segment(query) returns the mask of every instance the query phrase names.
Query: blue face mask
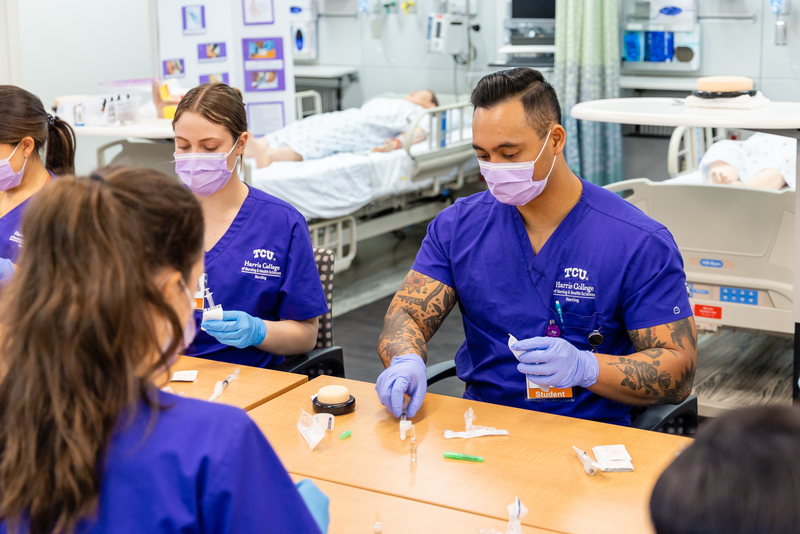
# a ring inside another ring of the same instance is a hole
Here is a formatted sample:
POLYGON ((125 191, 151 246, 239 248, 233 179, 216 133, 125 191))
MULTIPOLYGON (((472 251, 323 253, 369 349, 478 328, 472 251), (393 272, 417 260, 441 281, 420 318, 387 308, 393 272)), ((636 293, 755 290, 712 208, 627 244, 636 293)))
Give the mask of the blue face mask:
POLYGON ((13 152, 7 158, 0 160, 0 191, 5 191, 19 186, 22 180, 25 166, 27 162, 27 158, 26 157, 21 170, 17 173, 14 172, 10 163, 10 159, 19 147, 19 142, 13 152))

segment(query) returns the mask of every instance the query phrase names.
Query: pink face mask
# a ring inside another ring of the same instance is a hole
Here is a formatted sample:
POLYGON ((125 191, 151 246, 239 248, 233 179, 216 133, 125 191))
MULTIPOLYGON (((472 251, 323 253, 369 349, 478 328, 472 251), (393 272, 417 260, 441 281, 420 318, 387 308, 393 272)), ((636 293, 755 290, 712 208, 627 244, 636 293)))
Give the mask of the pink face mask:
POLYGON ((5 191, 19 186, 22 180, 25 166, 27 162, 27 157, 25 160, 21 169, 18 173, 14 173, 9 160, 14 154, 19 146, 19 142, 13 151, 7 158, 0 160, 0 190, 5 191))
POLYGON ((530 162, 498 163, 492 163, 479 160, 479 165, 483 176, 486 181, 493 196, 501 203, 517 206, 525 205, 541 194, 546 185, 555 163, 555 157, 546 178, 538 182, 533 180, 534 166, 542 154, 550 134, 550 130, 541 151, 535 160, 530 162))
MULTIPOLYGON (((187 347, 189 347, 194 340, 197 329, 194 313, 192 312, 183 329, 183 333, 182 346, 179 346, 178 351, 170 356, 168 363, 171 366, 177 359, 178 354, 183 353, 187 347)), ((190 300, 190 305, 194 308, 195 301, 193 296, 182 279, 179 281, 190 300)), ((166 349, 173 340, 169 339, 165 341, 162 351, 163 353, 166 349)), ((169 331, 172 331, 171 325, 168 321, 166 324, 169 331)))
POLYGON ((238 141, 227 154, 217 153, 194 153, 174 154, 176 166, 176 172, 185 185, 196 194, 202 196, 208 196, 222 189, 228 182, 232 174, 233 169, 227 169, 227 158, 237 145, 238 141))

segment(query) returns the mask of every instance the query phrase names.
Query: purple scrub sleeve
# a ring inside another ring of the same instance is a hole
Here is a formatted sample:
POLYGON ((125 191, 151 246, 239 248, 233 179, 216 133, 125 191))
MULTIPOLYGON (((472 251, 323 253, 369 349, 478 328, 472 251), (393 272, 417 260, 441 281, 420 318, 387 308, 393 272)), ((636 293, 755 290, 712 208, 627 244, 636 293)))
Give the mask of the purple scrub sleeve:
POLYGON ((671 234, 665 228, 652 233, 642 246, 636 257, 631 263, 623 284, 620 297, 623 319, 628 330, 636 330, 665 324, 675 321, 677 316, 684 318, 692 314, 688 302, 682 310, 680 295, 687 294, 683 261, 671 234))
MULTIPOLYGON (((23 215, 33 197, 30 197, 17 206, 8 213, 0 218, 0 258, 8 259, 16 263, 21 249, 23 245, 23 237, 20 228, 23 215)), ((50 178, 55 180, 56 176, 50 172, 50 178)))
MULTIPOLYGON (((159 403, 163 406, 152 425, 150 408, 141 400, 131 421, 121 415, 119 427, 112 436, 108 447, 96 516, 78 525, 76 534, 127 533, 200 534, 248 534, 319 533, 319 529, 288 474, 264 436, 245 412, 233 407, 184 398, 159 392, 159 403)), ((7 525, 1 524, 0 533, 5 534, 7 525)))
MULTIPOLYGON (((315 260, 308 227, 302 215, 289 204, 257 189, 249 188, 248 195, 228 230, 205 256, 205 268, 215 304, 220 304, 225 311, 241 311, 257 318, 270 321, 287 320, 307 320, 327 314, 328 307, 315 260)), ((202 312, 195 310, 198 331, 195 341, 186 349, 185 354, 229 363, 259 367, 274 367, 283 361, 283 356, 268 353, 253 345, 242 349, 220 343, 217 339, 200 329, 202 312)))
POLYGON ((543 336, 551 323, 559 326, 561 337, 580 350, 593 350, 587 338, 597 329, 605 339, 596 349, 599 353, 626 355, 635 352, 627 330, 665 324, 691 316, 680 253, 667 229, 613 193, 582 180, 583 190, 579 201, 536 255, 517 207, 499 203, 488 191, 457 200, 432 221, 412 269, 454 288, 458 295, 466 339, 455 357, 458 377, 468 384, 464 398, 545 412, 619 424, 629 424, 631 407, 597 395, 581 387, 573 388, 574 402, 527 401, 524 376, 517 369, 518 362, 507 346, 509 333, 521 340, 543 336), (557 313, 557 301, 563 313, 557 313))

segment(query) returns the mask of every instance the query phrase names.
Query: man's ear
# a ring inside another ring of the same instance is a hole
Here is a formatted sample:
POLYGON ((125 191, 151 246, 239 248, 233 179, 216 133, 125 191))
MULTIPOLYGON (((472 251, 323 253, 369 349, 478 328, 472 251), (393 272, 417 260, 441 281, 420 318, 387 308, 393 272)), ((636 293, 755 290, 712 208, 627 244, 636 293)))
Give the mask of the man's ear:
POLYGON ((558 155, 562 153, 564 149, 566 142, 566 133, 564 129, 561 125, 555 125, 552 129, 550 141, 553 145, 554 155, 558 155))

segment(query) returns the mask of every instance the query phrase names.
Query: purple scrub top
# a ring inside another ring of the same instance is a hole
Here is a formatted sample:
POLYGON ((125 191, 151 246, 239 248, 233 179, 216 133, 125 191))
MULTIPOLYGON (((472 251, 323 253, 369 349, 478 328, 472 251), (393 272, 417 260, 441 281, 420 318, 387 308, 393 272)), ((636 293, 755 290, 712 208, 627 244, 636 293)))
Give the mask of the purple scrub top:
POLYGON ((430 225, 413 269, 457 290, 466 340, 455 357, 457 374, 467 385, 465 398, 562 415, 620 424, 630 424, 630 406, 599 396, 584 388, 574 387, 574 402, 527 401, 524 375, 517 371, 517 361, 507 345, 510 333, 519 339, 543 336, 551 320, 560 326, 564 338, 581 350, 592 350, 587 337, 596 329, 605 337, 596 352, 623 356, 635 352, 627 331, 666 324, 692 316, 685 283, 682 257, 668 229, 613 193, 582 180, 583 190, 579 201, 536 255, 517 207, 499 203, 488 191, 460 199, 440 213, 430 225), (556 310, 557 299, 562 307, 563 323, 556 310))
MULTIPOLYGON (((33 196, 31 196, 2 217, 0 217, 0 258, 11 259, 15 264, 23 244, 23 237, 20 230, 20 226, 23 215, 29 203, 33 196)), ((48 170, 52 179, 57 178, 54 174, 48 170)))
MULTIPOLYGON (((327 313, 328 306, 316 264, 308 227, 302 215, 291 205, 251 186, 248 195, 231 225, 223 236, 205 256, 205 268, 215 304, 220 304, 224 310, 241 311, 268 321, 287 320, 301 321, 315 318, 327 313)), ((268 353, 254 346, 242 349, 222 344, 201 329, 202 313, 196 310, 197 336, 184 354, 230 363, 260 367, 273 367, 283 361, 283 356, 268 353)))
MULTIPOLYGON (((152 425, 151 411, 144 401, 139 401, 132 423, 125 425, 121 416, 119 428, 112 435, 103 472, 96 517, 81 522, 75 534, 126 533, 200 534, 205 533, 237 533, 282 534, 290 532, 319 534, 319 529, 284 467, 256 424, 241 409, 158 392, 158 399, 162 407, 152 425)), ((8 532, 5 523, 0 523, 0 534, 8 532)))

